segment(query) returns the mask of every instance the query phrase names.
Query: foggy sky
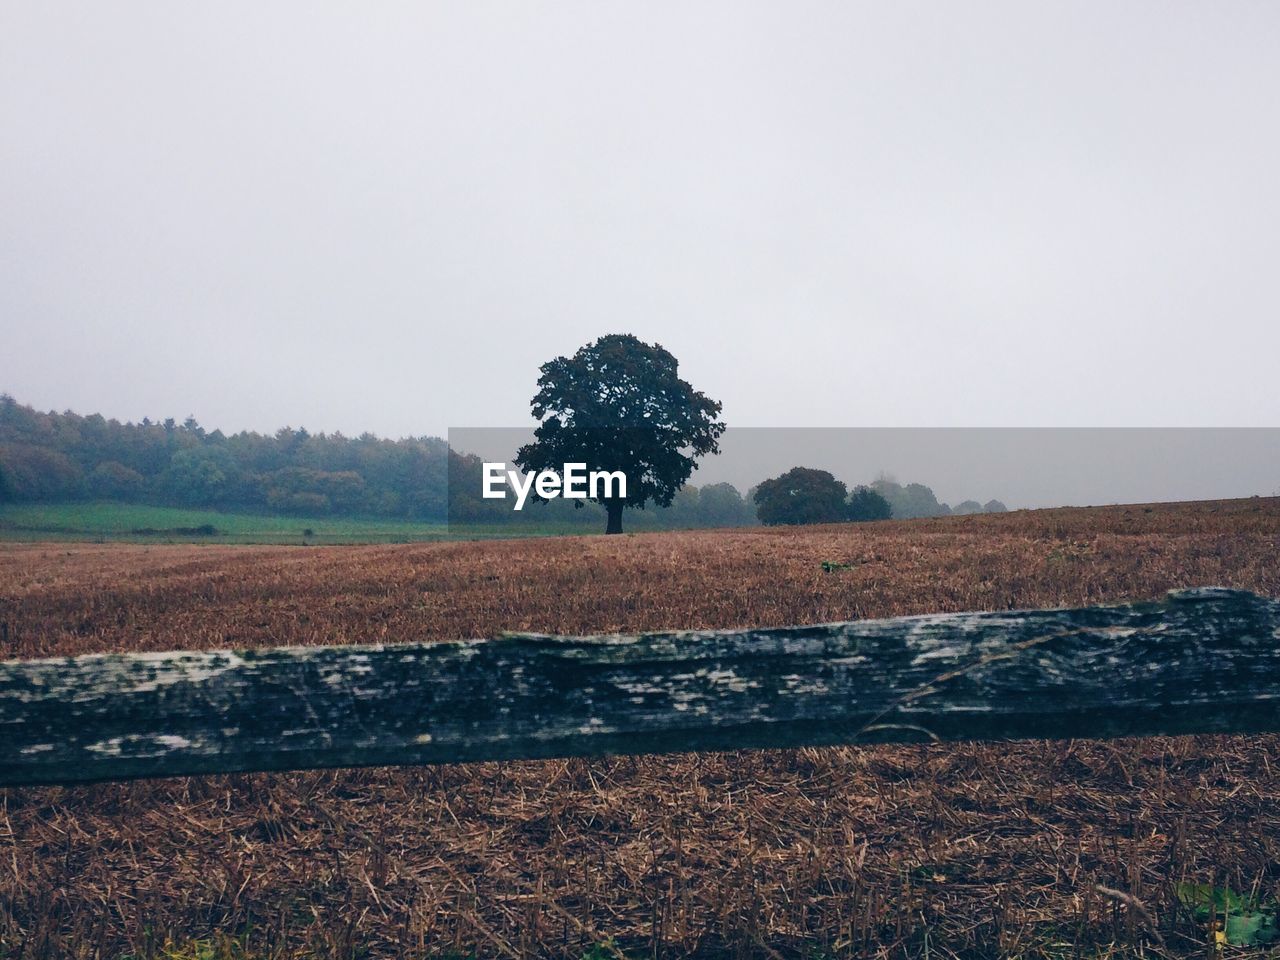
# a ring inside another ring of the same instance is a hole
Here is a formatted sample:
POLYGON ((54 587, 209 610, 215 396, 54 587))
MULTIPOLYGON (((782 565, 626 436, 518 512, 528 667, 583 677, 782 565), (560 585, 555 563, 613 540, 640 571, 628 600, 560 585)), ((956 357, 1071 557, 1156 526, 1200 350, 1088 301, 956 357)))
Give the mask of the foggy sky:
POLYGON ((4 0, 0 4, 0 388, 27 404, 132 419, 194 414, 208 427, 443 435, 450 426, 525 424, 539 364, 607 332, 631 332, 673 350, 687 379, 720 401, 731 426, 1280 426, 1280 183, 1280 6, 1268 2, 982 3, 684 3, 74 4, 4 0))

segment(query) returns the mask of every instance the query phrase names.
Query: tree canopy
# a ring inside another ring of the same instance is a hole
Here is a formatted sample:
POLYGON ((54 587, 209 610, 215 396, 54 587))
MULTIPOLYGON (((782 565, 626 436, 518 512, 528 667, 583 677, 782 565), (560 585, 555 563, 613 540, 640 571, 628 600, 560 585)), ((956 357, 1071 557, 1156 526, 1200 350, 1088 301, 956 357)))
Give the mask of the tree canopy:
POLYGON ((725 428, 719 417, 721 406, 678 376, 678 360, 659 344, 648 344, 629 334, 613 334, 587 344, 570 357, 560 356, 543 365, 531 406, 534 417, 541 422, 535 432, 535 442, 521 447, 514 460, 525 471, 549 471, 561 477, 565 463, 585 463, 588 471, 620 471, 627 477, 626 495, 595 499, 607 509, 607 533, 621 533, 623 508, 642 508, 649 500, 662 507, 670 506, 678 490, 689 480, 698 457, 719 452, 718 441, 725 428))
POLYGON ((848 518, 846 485, 827 471, 813 468, 795 467, 778 477, 763 481, 755 490, 753 497, 760 521, 766 525, 790 525, 841 522, 848 518))
POLYGON ((890 504, 894 519, 903 519, 950 515, 951 509, 947 504, 939 502, 933 490, 924 484, 916 483, 901 484, 886 477, 880 477, 869 486, 890 504))
POLYGON ((892 518, 892 508, 888 501, 878 493, 867 486, 861 485, 853 490, 849 497, 848 504, 848 519, 856 522, 886 520, 892 518))

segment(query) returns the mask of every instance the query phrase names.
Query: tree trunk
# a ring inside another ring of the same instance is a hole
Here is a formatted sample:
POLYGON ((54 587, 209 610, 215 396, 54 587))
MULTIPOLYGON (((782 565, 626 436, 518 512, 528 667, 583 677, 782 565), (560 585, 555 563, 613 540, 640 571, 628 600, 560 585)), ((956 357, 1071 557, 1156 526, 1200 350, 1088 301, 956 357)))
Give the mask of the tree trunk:
POLYGON ((619 502, 607 502, 606 506, 608 519, 607 524, 606 534, 622 534, 622 521, 623 503, 619 502))

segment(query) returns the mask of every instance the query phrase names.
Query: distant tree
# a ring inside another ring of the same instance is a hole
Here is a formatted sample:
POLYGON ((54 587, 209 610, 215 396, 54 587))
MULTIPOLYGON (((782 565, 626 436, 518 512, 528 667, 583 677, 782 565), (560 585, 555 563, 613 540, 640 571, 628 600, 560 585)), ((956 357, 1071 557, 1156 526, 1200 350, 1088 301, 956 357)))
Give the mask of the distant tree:
POLYGON ((975 500, 966 500, 957 504, 951 509, 951 513, 955 515, 966 515, 975 514, 983 512, 983 506, 975 500))
POLYGON ((483 462, 481 458, 472 454, 460 454, 450 450, 448 456, 448 520, 452 523, 476 523, 510 521, 512 516, 509 504, 503 501, 483 498, 483 462))
POLYGON ((886 520, 892 517, 892 508, 888 501, 881 495, 867 486, 860 485, 853 490, 849 497, 848 506, 848 518, 856 522, 886 520))
POLYGON ((329 471, 300 467, 287 467, 267 475, 262 481, 266 494, 268 505, 283 512, 303 514, 348 513, 358 512, 365 503, 366 491, 364 479, 356 471, 329 471))
POLYGON ((145 490, 145 479, 139 472, 113 460, 100 462, 89 475, 87 483, 90 496, 101 499, 131 501, 138 499, 145 490))
POLYGON ((699 504, 699 516, 702 525, 714 527, 751 525, 756 522, 755 512, 736 487, 729 483, 707 484, 700 489, 699 504))
POLYGON ((881 495, 890 503, 894 518, 901 519, 947 515, 951 512, 947 504, 939 502, 931 489, 923 484, 911 483, 904 486, 890 478, 882 477, 871 484, 871 488, 881 495))
POLYGON ((12 499, 22 501, 57 501, 74 499, 83 495, 84 478, 81 468, 69 457, 57 450, 29 444, 0 444, 0 470, 3 474, 12 499))
POLYGON ((173 454, 165 476, 166 485, 174 497, 182 503, 200 506, 210 506, 218 504, 231 492, 237 471, 233 458, 225 449, 217 447, 194 447, 189 449, 183 449, 173 454))
POLYGON ((399 495, 405 515, 417 519, 448 519, 448 446, 444 441, 433 438, 411 439, 390 444, 392 465, 389 482, 399 495))
POLYGON ((724 425, 719 419, 721 405, 679 378, 677 358, 657 344, 646 344, 632 335, 607 335, 579 349, 572 357, 558 357, 543 365, 531 407, 535 418, 541 422, 535 432, 536 442, 521 447, 514 460, 525 471, 550 471, 562 477, 564 463, 584 463, 588 471, 622 471, 627 479, 626 497, 598 497, 607 514, 606 533, 621 534, 623 508, 642 508, 648 500, 666 507, 690 477, 698 457, 716 453, 724 425))
POLYGON ((1007 512, 1007 508, 1005 504, 998 500, 992 499, 983 506, 984 513, 1000 513, 1007 512))
POLYGON ((690 529, 702 526, 700 490, 696 485, 686 483, 674 494, 670 507, 656 511, 658 522, 669 528, 690 529))
POLYGON ((791 525, 839 522, 847 519, 848 510, 846 502, 847 488, 828 471, 803 467, 795 467, 778 477, 762 482, 755 490, 754 497, 760 521, 766 525, 786 524, 791 525))

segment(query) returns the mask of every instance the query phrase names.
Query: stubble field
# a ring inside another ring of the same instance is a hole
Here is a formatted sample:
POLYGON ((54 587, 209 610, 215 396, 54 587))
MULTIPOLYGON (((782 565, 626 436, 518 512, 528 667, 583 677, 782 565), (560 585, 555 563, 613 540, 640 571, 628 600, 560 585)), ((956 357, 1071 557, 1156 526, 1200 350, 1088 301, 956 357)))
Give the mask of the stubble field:
MULTIPOLYGON (((848 748, 218 777, 0 791, 0 957, 597 956, 985 956, 1212 955, 1212 932, 1177 902, 1176 883, 1215 883, 1270 901, 1280 895, 1280 736, 848 748)), ((523 630, 568 633, 806 623, 931 612, 1067 605, 1157 597, 1170 588, 1215 584, 1280 596, 1280 500, 1043 511, 869 525, 373 547, 244 547, 0 544, 0 611, 6 659, 104 651, 452 639, 523 630), (827 574, 826 560, 852 565, 827 574)))

